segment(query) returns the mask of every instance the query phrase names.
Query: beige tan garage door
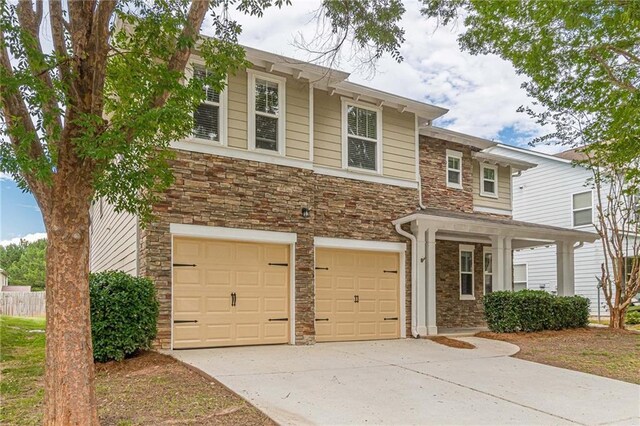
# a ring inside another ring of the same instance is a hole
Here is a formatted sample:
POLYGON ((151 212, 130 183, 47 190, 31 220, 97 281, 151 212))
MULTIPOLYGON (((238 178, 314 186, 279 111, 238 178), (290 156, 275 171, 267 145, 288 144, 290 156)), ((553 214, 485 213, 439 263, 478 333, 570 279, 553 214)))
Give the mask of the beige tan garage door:
POLYGON ((399 338, 400 334, 399 313, 399 254, 393 253, 330 249, 316 249, 316 340, 320 342, 325 341, 339 341, 385 339, 399 338))
POLYGON ((190 348, 224 346, 285 343, 289 342, 289 247, 285 245, 226 241, 192 238, 174 237, 173 250, 173 332, 174 348, 190 348))

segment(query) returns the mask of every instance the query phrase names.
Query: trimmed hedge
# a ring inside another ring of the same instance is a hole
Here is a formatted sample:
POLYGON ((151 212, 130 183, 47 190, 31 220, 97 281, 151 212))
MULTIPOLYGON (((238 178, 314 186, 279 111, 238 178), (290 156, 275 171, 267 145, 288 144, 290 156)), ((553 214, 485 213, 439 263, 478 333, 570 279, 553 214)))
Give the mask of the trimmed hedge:
POLYGON ((640 311, 635 310, 637 311, 631 311, 626 313, 625 323, 629 325, 635 325, 640 324, 640 311))
POLYGON ((157 333, 157 320, 159 307, 153 282, 147 278, 134 277, 119 271, 108 271, 90 275, 91 322, 94 360, 100 362, 114 360, 119 361, 141 349, 148 349, 157 333))
POLYGON ((581 296, 561 297, 539 290, 525 290, 517 292, 503 291, 490 293, 484 296, 484 313, 489 329, 494 332, 502 333, 523 331, 528 332, 586 327, 589 319, 589 300, 581 296))

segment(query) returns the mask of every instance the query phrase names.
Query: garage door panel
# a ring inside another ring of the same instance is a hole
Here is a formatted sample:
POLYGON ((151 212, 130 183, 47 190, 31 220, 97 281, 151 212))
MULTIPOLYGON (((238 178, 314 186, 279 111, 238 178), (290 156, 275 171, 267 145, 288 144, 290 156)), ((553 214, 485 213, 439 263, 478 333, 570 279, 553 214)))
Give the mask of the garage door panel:
POLYGON ((336 249, 316 249, 316 267, 327 267, 329 270, 316 270, 316 318, 320 320, 316 322, 316 341, 364 340, 388 338, 396 338, 400 335, 398 321, 385 321, 384 317, 395 318, 399 316, 399 275, 396 271, 399 257, 398 253, 386 253, 336 249), (354 299, 355 294, 359 296, 356 303, 354 299))
POLYGON ((175 320, 198 320, 198 325, 175 323, 173 328, 174 348, 225 346, 259 344, 287 343, 289 339, 288 321, 278 322, 269 322, 269 318, 289 318, 289 266, 268 266, 269 261, 287 264, 290 246, 179 237, 174 237, 174 263, 195 263, 196 267, 173 267, 173 313, 175 320), (232 306, 232 293, 236 293, 236 305, 232 306))

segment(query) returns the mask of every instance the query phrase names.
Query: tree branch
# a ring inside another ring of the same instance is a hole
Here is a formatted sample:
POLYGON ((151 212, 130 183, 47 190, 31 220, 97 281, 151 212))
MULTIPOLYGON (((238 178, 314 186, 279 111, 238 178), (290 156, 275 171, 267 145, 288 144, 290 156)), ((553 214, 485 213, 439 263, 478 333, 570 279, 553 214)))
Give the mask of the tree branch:
POLYGON ((108 41, 109 35, 109 26, 111 18, 116 6, 117 0, 101 0, 93 17, 91 32, 91 36, 89 42, 89 51, 91 67, 93 72, 92 81, 92 90, 91 113, 102 113, 104 103, 103 94, 106 71, 106 63, 109 50, 109 45, 108 41))

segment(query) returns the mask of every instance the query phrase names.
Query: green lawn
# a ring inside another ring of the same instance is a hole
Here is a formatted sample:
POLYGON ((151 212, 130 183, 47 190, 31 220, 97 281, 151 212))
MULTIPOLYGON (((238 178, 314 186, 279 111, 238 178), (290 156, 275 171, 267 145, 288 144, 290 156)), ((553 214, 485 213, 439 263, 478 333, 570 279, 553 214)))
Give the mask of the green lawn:
POLYGON ((2 402, 0 406, 0 424, 40 424, 42 415, 43 391, 44 357, 45 337, 44 333, 45 323, 44 318, 21 318, 0 316, 0 366, 2 378, 0 382, 0 398, 2 402))

